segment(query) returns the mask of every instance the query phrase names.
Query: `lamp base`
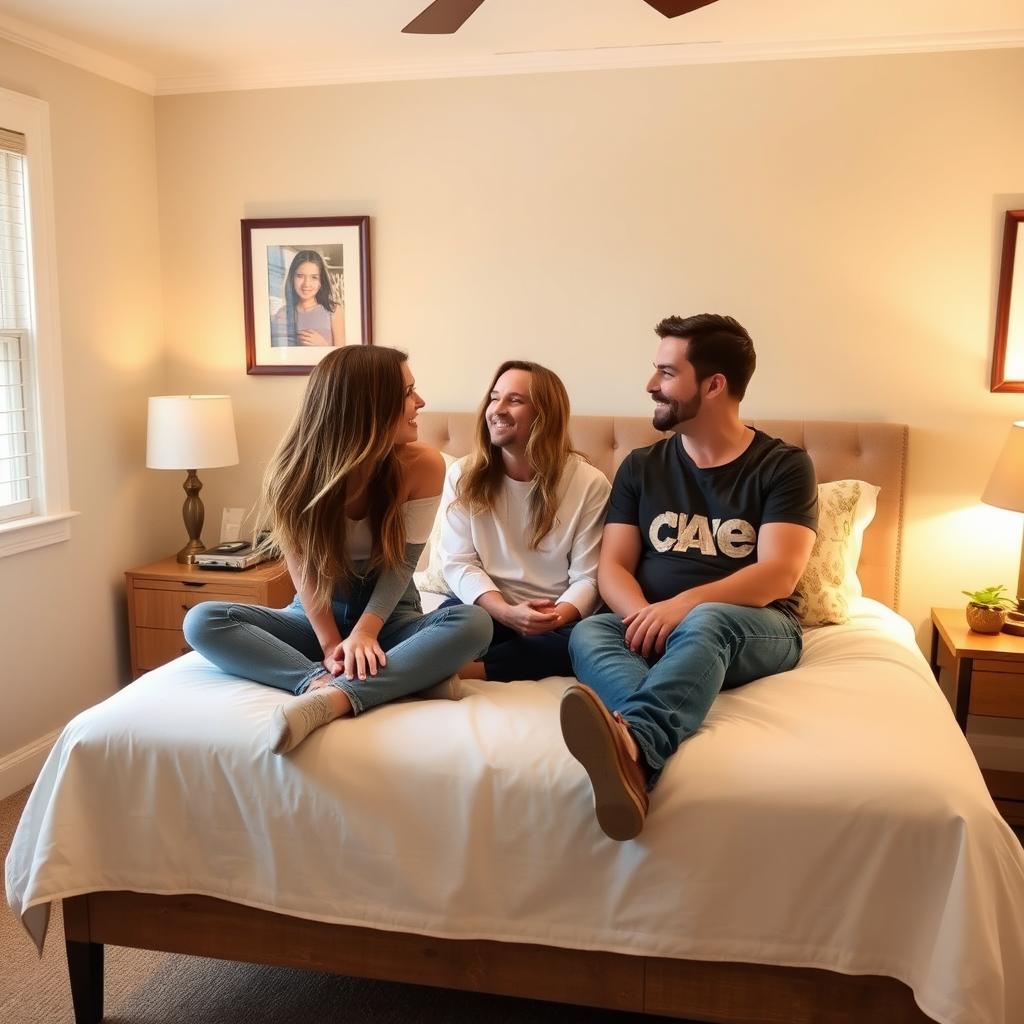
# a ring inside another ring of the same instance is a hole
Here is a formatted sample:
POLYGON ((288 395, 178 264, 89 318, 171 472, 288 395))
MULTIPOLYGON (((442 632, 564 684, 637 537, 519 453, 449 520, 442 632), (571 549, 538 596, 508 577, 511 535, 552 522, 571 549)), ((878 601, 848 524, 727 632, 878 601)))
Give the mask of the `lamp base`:
POLYGON ((194 564, 196 556, 205 550, 205 545, 199 540, 190 540, 176 555, 177 562, 183 564, 194 564))
POLYGON ((183 520, 190 540, 177 554, 176 559, 179 564, 193 564, 196 555, 206 549, 201 539, 201 532, 204 521, 204 509, 199 495, 202 485, 194 469, 189 471, 183 487, 186 493, 186 499, 183 505, 183 520))
POLYGON ((1016 591, 1016 601, 1017 603, 1016 612, 1020 613, 1024 613, 1024 537, 1022 537, 1022 541, 1020 558, 1018 579, 1016 591))

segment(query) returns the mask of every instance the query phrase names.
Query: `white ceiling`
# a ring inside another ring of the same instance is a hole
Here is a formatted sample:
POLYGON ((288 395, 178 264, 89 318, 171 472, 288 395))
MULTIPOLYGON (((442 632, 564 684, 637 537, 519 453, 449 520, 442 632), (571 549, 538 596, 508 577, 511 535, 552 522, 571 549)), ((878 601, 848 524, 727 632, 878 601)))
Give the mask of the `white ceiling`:
POLYGON ((152 93, 168 93, 338 82, 814 56, 1012 47, 1024 47, 1024 0, 723 0, 678 19, 667 20, 641 0, 487 0, 455 36, 405 36, 400 30, 429 0, 301 0, 292 7, 284 0, 0 0, 0 35, 152 93))

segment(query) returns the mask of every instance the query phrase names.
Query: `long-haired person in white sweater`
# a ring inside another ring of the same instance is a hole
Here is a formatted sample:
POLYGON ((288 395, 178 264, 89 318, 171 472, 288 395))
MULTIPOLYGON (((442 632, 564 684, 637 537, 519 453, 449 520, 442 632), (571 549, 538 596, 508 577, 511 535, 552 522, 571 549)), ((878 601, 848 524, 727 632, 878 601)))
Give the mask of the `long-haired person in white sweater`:
POLYGON ((418 441, 417 414, 422 405, 405 354, 389 347, 346 346, 329 354, 313 370, 300 409, 267 469, 259 518, 285 556, 297 593, 292 605, 278 610, 221 601, 194 605, 184 620, 188 643, 224 671, 280 689, 293 695, 274 709, 268 736, 268 746, 279 755, 291 750, 311 732, 338 717, 360 714, 378 705, 431 688, 488 647, 492 622, 478 607, 453 607, 424 615, 411 576, 437 511, 445 469, 440 453, 418 441))
POLYGON ((567 649, 573 624, 594 611, 599 601, 596 579, 601 535, 610 488, 607 478, 571 446, 568 430, 570 407, 567 391, 557 374, 537 363, 513 360, 499 366, 479 411, 472 454, 449 467, 442 499, 443 520, 440 547, 444 579, 455 596, 444 605, 475 605, 487 611, 495 623, 492 644, 483 656, 459 669, 463 677, 504 681, 573 674, 567 649))

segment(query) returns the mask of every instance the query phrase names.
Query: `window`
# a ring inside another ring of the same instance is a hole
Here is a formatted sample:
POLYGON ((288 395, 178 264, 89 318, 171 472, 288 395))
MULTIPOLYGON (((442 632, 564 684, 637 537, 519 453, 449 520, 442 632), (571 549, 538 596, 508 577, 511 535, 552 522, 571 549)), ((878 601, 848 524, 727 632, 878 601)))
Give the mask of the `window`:
POLYGON ((0 557, 69 538, 69 509, 56 289, 49 146, 48 107, 44 102, 0 89, 0 557))
POLYGON ((0 522, 33 514, 39 478, 34 449, 33 411, 29 399, 34 393, 26 364, 27 346, 26 332, 30 325, 28 290, 28 252, 25 208, 24 135, 0 128, 0 522))
POLYGON ((0 522, 31 515, 33 511, 33 498, 39 477, 33 441, 34 431, 30 430, 31 409, 26 400, 31 389, 26 387, 26 376, 22 354, 25 349, 25 337, 22 333, 2 331, 0 335, 0 522))

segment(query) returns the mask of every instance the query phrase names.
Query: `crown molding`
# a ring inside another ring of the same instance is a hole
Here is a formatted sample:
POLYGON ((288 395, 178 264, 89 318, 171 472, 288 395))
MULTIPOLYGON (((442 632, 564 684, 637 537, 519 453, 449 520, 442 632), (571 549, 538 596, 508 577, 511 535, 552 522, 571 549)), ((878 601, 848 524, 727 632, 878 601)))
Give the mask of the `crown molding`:
POLYGON ((364 66, 327 66, 221 74, 161 77, 157 81, 156 96, 198 93, 378 82, 672 66, 857 56, 910 54, 1016 48, 1024 48, 1024 30, 952 34, 740 44, 715 42, 603 48, 590 50, 564 50, 498 54, 425 63, 364 66))
POLYGON ((156 96, 343 84, 677 66, 706 64, 1024 48, 1023 30, 736 44, 717 42, 678 43, 587 49, 506 53, 414 63, 302 66, 291 68, 159 77, 134 65, 5 14, 0 14, 0 38, 148 94, 156 96))
POLYGON ((155 95, 157 81, 154 75, 128 63, 59 35, 4 14, 0 13, 0 38, 62 62, 82 69, 149 95, 155 95))

